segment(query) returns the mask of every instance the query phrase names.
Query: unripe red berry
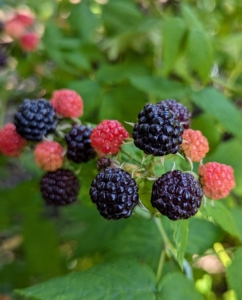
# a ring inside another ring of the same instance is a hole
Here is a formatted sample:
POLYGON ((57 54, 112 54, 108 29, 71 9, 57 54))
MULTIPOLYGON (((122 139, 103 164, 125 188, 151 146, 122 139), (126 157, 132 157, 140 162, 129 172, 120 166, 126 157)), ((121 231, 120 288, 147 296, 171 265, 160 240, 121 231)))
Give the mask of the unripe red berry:
POLYGON ((25 31, 25 26, 18 20, 14 18, 8 21, 4 24, 4 32, 14 39, 19 39, 24 35, 25 31))
POLYGON ((229 194, 231 189, 235 188, 234 172, 232 167, 224 164, 222 164, 215 162, 209 162, 199 167, 198 173, 200 176, 200 181, 205 195, 211 198, 216 200, 219 199, 224 198, 229 194))
POLYGON ((43 141, 37 145, 34 151, 35 161, 38 166, 43 169, 47 171, 54 171, 62 167, 63 161, 63 154, 64 150, 60 144, 54 141, 43 141))
POLYGON ((20 43, 21 47, 21 48, 27 52, 31 52, 35 51, 38 46, 39 42, 39 38, 36 33, 32 33, 30 32, 25 34, 21 37, 20 43))
POLYGON ((60 90, 54 91, 51 101, 51 103, 55 110, 57 114, 64 117, 75 118, 81 117, 83 113, 83 107, 84 107, 82 98, 73 90, 66 89, 62 89, 60 90))
POLYGON ((14 124, 10 123, 7 123, 0 131, 0 152, 7 156, 13 157, 17 157, 19 156, 21 151, 26 144, 28 142, 23 138, 16 132, 16 128, 14 124))
POLYGON ((98 126, 94 128, 90 137, 92 146, 99 155, 100 156, 102 156, 106 154, 115 154, 118 152, 121 145, 124 139, 129 137, 129 134, 123 126, 123 125, 116 120, 103 120, 98 126))
POLYGON ((207 152, 209 151, 209 147, 208 142, 205 136, 203 136, 201 132, 198 130, 186 129, 183 134, 183 142, 181 145, 182 150, 184 151, 185 155, 193 161, 198 162, 205 157, 207 152))

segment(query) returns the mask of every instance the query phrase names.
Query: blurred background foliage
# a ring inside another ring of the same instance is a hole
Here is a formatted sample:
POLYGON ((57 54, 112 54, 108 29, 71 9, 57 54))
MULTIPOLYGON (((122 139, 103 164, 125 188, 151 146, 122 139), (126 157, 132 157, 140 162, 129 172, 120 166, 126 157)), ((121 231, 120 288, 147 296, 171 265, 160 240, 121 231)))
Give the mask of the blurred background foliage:
MULTIPOLYGON (((227 208, 226 213, 218 216, 217 222, 222 228, 198 216, 191 219, 186 257, 193 266, 195 286, 204 299, 237 299, 242 298, 241 281, 241 248, 234 250, 242 244, 242 161, 241 157, 242 145, 242 2, 238 0, 108 0, 24 0, 0 0, 0 19, 3 23, 14 10, 31 11, 36 17, 35 29, 42 38, 38 49, 32 53, 24 53, 18 45, 1 34, 0 47, 8 57, 7 67, 0 67, 0 120, 1 126, 12 119, 14 111, 23 98, 50 98, 53 91, 62 88, 75 89, 84 99, 85 111, 81 121, 95 124, 104 119, 135 122, 139 111, 147 101, 154 103, 161 99, 174 98, 188 107, 193 113, 192 128, 201 130, 208 139, 211 150, 205 161, 215 161, 231 165, 235 169, 236 187, 230 196, 223 200, 221 205, 227 208), (227 261, 235 257, 235 261, 227 271, 227 261)), ((13 290, 30 286, 56 276, 79 270, 84 270, 111 259, 135 257, 146 263, 156 270, 162 246, 156 227, 153 223, 135 216, 127 220, 114 222, 103 220, 91 203, 89 197, 89 185, 96 173, 95 161, 83 165, 80 172, 81 190, 78 203, 58 210, 44 206, 37 186, 42 172, 34 165, 31 151, 27 151, 18 159, 8 159, 0 154, 0 294, 12 297, 13 290)), ((178 266, 170 259, 165 262, 163 273, 180 272, 178 266)), ((169 290, 169 277, 166 281, 169 290)))

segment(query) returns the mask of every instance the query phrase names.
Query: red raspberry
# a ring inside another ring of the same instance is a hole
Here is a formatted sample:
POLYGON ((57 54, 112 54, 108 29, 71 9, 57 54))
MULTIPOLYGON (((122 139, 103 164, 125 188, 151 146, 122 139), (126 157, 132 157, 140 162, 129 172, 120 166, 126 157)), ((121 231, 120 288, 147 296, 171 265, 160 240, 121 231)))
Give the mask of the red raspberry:
POLYGON ((34 151, 35 161, 37 165, 47 171, 54 171, 61 167, 63 163, 63 154, 64 150, 60 144, 56 142, 52 141, 43 141, 37 145, 34 151))
POLYGON ((219 199, 224 198, 229 194, 231 189, 235 188, 234 172, 232 167, 224 164, 222 164, 215 162, 210 162, 203 165, 202 164, 199 168, 198 173, 200 176, 200 181, 205 195, 213 199, 219 199))
POLYGON ((24 34, 21 38, 20 43, 20 44, 23 50, 25 50, 27 52, 31 52, 35 51, 38 46, 39 42, 39 37, 35 34, 37 33, 30 33, 32 32, 24 34))
POLYGON ((14 19, 19 21, 25 28, 27 28, 33 25, 34 23, 34 18, 32 16, 20 13, 17 13, 14 18, 14 19))
POLYGON ((90 137, 92 146, 99 155, 102 156, 106 154, 116 154, 119 150, 120 146, 122 143, 124 139, 129 137, 129 134, 125 129, 121 123, 120 123, 116 120, 104 120, 95 128, 94 128, 92 132, 90 137))
POLYGON ((14 124, 8 123, 0 130, 0 150, 4 155, 12 157, 18 157, 20 153, 20 152, 26 144, 28 142, 23 138, 16 132, 16 128, 14 124))
POLYGON ((56 113, 64 117, 76 118, 82 116, 83 112, 83 101, 82 99, 75 91, 66 89, 62 89, 60 90, 54 91, 51 101, 52 106, 55 108, 56 113))
POLYGON ((5 23, 4 28, 5 33, 12 37, 14 39, 19 39, 24 35, 25 31, 25 26, 18 20, 14 18, 5 23))
POLYGON ((205 157, 207 152, 209 151, 209 147, 207 139, 202 135, 201 131, 198 130, 186 129, 183 134, 183 142, 181 145, 182 150, 184 151, 185 155, 193 161, 198 162, 205 157))

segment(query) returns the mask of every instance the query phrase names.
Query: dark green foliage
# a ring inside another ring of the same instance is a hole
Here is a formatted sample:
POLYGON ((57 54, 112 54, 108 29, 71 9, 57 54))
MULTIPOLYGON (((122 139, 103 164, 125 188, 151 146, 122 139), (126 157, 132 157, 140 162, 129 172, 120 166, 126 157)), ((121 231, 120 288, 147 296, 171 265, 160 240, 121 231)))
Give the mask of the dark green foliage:
MULTIPOLYGON (((34 164, 29 150, 18 159, 7 159, 0 154, 0 300, 2 294, 12 295, 17 288, 16 297, 23 299, 53 300, 62 298, 70 300, 81 299, 114 299, 127 300, 131 299, 198 300, 231 299, 231 288, 241 300, 241 248, 235 249, 241 245, 242 166, 241 158, 242 140, 241 85, 242 81, 241 62, 242 41, 241 30, 241 4, 238 0, 209 1, 108 0, 57 1, 53 0, 35 1, 0 0, 1 22, 9 8, 28 7, 36 15, 38 31, 43 29, 41 44, 36 52, 24 54, 16 42, 5 42, 1 35, 2 63, 0 81, 1 92, 0 107, 0 125, 10 121, 15 110, 24 99, 50 98, 54 90, 64 88, 74 89, 82 96, 84 104, 84 114, 80 121, 91 127, 104 119, 118 119, 131 134, 132 128, 123 121, 136 123, 139 112, 145 104, 174 98, 192 111, 191 128, 200 130, 209 139, 210 151, 204 161, 215 161, 231 165, 235 171, 236 187, 228 198, 220 201, 203 203, 197 215, 186 221, 171 222, 165 217, 161 218, 167 237, 154 225, 158 218, 143 219, 134 212, 131 218, 115 222, 102 219, 89 197, 90 184, 97 174, 96 161, 91 161, 81 165, 78 175, 82 186, 77 201, 71 206, 55 209, 45 205, 39 193, 39 181, 43 174, 34 164), (216 254, 213 258, 220 267, 215 275, 208 273, 206 268, 193 262, 216 254), (193 269, 194 281, 187 279, 191 275, 184 264, 184 257, 193 269), (198 292, 195 288, 205 277, 214 284, 205 284, 198 292), (215 242, 227 251, 224 256, 216 252, 215 242), (231 260, 231 266, 223 272, 222 265, 231 260), (175 246, 173 254, 167 250, 170 246, 167 239, 175 246), (158 261, 163 262, 163 271, 159 273, 158 261)), ((152 180, 139 178, 140 198, 146 207, 155 212, 150 203, 152 180)), ((129 145, 121 147, 127 153, 120 156, 131 163, 142 160, 143 152, 129 145)), ((164 167, 170 171, 175 162, 168 156, 164 167)), ((187 163, 176 160, 176 168, 180 170, 187 163)), ((76 164, 69 163, 68 168, 77 172, 76 164)), ((163 171, 159 172, 156 164, 157 175, 161 176, 163 171)))

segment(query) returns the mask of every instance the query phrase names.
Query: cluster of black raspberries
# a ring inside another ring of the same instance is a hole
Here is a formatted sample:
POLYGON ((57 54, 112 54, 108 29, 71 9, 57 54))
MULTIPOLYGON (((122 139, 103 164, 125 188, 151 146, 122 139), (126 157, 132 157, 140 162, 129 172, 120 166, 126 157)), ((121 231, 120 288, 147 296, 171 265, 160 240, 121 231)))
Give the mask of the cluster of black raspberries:
MULTIPOLYGON (((166 100, 155 104, 148 104, 140 111, 137 122, 134 126, 132 135, 135 146, 142 150, 146 155, 161 156, 178 153, 184 129, 189 128, 190 114, 185 106, 173 100, 166 100)), ((101 215, 108 220, 126 218, 130 216, 135 206, 139 204, 138 186, 130 174, 117 165, 112 164, 112 155, 104 155, 98 159, 98 166, 99 172, 92 182, 90 190, 90 197, 97 207, 101 215)), ((174 170, 164 174, 154 182, 151 195, 151 204, 162 214, 173 220, 186 219, 196 214, 201 204, 203 193, 199 182, 189 173, 174 170)), ((43 101, 37 103, 35 108, 28 109, 29 101, 22 105, 15 115, 15 123, 18 133, 30 140, 40 140, 42 136, 54 130, 57 122, 55 114, 50 104, 43 101)), ((65 205, 76 201, 80 186, 77 176, 72 171, 61 168, 53 172, 48 172, 43 176, 40 186, 42 196, 49 203, 53 205, 65 205)), ((67 156, 76 163, 85 162, 95 157, 96 153, 92 147, 91 129, 81 125, 75 125, 70 133, 64 137, 68 145, 67 156)), ((107 136, 111 132, 106 132, 107 136)))

